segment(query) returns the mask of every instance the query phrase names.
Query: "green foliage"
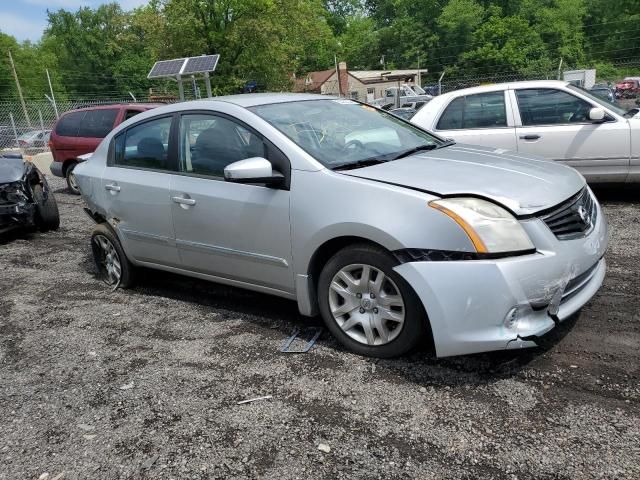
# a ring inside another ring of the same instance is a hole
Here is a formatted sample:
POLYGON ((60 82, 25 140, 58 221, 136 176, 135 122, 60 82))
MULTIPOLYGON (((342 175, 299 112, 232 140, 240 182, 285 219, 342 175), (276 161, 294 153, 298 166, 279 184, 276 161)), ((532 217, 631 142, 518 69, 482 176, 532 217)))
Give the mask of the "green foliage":
MULTIPOLYGON (((540 76, 554 72, 561 58, 567 68, 596 67, 603 78, 613 78, 628 72, 615 66, 640 57, 640 11, 637 0, 151 0, 148 5, 126 12, 115 2, 94 8, 84 7, 74 11, 48 11, 48 26, 40 43, 19 42, 0 32, 0 99, 16 98, 15 83, 9 66, 7 50, 11 49, 26 98, 42 99, 48 88, 45 70, 49 69, 57 97, 125 97, 130 92, 144 97, 149 88, 162 86, 162 82, 146 80, 146 76, 155 60, 219 52, 222 60, 212 78, 214 93, 235 93, 250 79, 271 90, 289 89, 292 75, 334 67, 334 55, 353 69, 379 69, 381 56, 385 58, 385 68, 428 68, 434 77, 445 71, 450 75, 474 75, 487 77, 507 73, 516 76, 540 76)), ((175 84, 167 81, 165 87, 175 92, 175 84)))

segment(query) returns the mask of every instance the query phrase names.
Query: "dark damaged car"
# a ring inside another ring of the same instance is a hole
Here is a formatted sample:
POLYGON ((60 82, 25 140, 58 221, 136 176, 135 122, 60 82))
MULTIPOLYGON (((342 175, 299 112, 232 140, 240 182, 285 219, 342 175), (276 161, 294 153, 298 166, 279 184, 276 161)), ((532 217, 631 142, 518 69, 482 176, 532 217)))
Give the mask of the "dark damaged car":
POLYGON ((60 222, 57 204, 44 176, 32 163, 23 161, 22 155, 0 154, 0 234, 16 228, 45 231, 56 230, 60 222))

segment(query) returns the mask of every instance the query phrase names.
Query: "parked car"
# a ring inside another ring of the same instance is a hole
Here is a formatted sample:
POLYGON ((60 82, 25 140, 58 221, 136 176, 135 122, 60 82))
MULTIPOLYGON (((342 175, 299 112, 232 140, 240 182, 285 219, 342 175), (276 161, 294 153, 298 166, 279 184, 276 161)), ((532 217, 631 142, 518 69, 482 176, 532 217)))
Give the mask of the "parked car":
POLYGON ((50 138, 51 130, 35 130, 26 132, 18 137, 18 143, 21 149, 30 150, 42 149, 47 147, 50 138))
POLYGON ((591 183, 610 182, 640 182, 640 121, 621 108, 581 88, 562 81, 527 81, 477 87, 451 92, 437 97, 426 105, 411 119, 412 123, 458 142, 485 146, 537 155, 575 167, 591 183))
POLYGON ((589 90, 592 94, 597 96, 607 101, 612 104, 616 104, 616 100, 615 91, 607 85, 595 85, 589 90))
POLYGON ((180 103, 145 112, 107 135, 90 159, 75 169, 87 210, 97 223, 90 240, 98 268, 109 285, 131 287, 137 267, 150 267, 263 292, 295 300, 302 315, 321 314, 329 330, 346 347, 361 354, 385 357, 400 355, 422 342, 432 342, 439 356, 535 346, 536 339, 579 310, 596 292, 604 279, 608 228, 603 212, 581 175, 565 166, 500 150, 455 145, 378 109, 346 99, 304 94, 254 94, 180 103))
POLYGON ((429 95, 418 85, 403 84, 399 87, 395 86, 386 88, 383 97, 373 101, 371 104, 384 109, 393 108, 396 106, 400 107, 408 103, 419 103, 421 106, 430 101, 433 97, 429 95))
POLYGON ((400 108, 390 109, 389 112, 397 116, 406 120, 410 120, 415 114, 417 110, 415 108, 409 107, 402 107, 400 108))
POLYGON ((16 140, 13 130, 11 126, 4 126, 0 125, 0 148, 8 148, 17 147, 16 140))
POLYGON ((59 118, 51 134, 49 144, 53 157, 53 161, 50 167, 52 174, 59 177, 66 178, 68 187, 72 193, 79 194, 77 183, 75 179, 74 170, 79 161, 81 155, 93 152, 101 141, 114 127, 140 113, 156 107, 161 104, 151 104, 138 103, 134 104, 123 104, 92 106, 66 112, 59 118))
POLYGON ((625 99, 636 98, 640 92, 640 78, 628 77, 623 80, 615 85, 615 92, 616 98, 625 99))
POLYGON ((0 157, 0 234, 16 228, 37 229, 45 231, 58 229, 60 222, 56 200, 50 190, 44 176, 32 163, 24 161, 21 154, 11 153, 2 153, 0 157))

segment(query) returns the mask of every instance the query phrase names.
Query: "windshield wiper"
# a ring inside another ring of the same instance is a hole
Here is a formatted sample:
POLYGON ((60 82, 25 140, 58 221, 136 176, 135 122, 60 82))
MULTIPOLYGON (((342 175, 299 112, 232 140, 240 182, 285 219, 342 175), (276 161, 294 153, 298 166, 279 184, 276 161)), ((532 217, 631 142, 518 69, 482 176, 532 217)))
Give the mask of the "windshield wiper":
POLYGON ((426 145, 421 145, 407 150, 400 153, 393 157, 392 160, 395 160, 406 157, 418 152, 423 151, 427 151, 432 150, 438 147, 438 144, 424 144, 426 145))
POLYGON ((374 165, 388 161, 389 160, 385 160, 376 158, 372 158, 368 159, 365 159, 353 162, 347 162, 335 165, 330 168, 335 171, 338 170, 346 170, 360 168, 374 165))

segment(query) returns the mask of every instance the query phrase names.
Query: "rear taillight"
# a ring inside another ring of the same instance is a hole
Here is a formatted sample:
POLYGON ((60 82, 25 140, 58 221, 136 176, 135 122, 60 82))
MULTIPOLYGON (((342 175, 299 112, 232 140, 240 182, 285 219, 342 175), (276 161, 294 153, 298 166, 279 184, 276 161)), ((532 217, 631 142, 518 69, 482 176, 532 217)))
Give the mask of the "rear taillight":
POLYGON ((53 148, 53 143, 50 139, 47 144, 49 148, 53 148))

